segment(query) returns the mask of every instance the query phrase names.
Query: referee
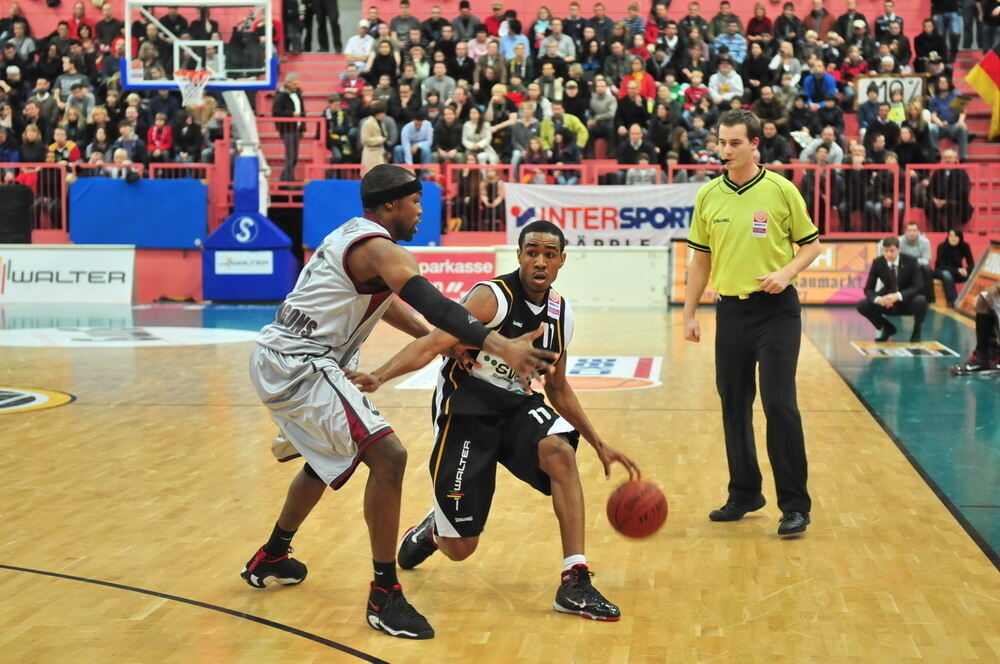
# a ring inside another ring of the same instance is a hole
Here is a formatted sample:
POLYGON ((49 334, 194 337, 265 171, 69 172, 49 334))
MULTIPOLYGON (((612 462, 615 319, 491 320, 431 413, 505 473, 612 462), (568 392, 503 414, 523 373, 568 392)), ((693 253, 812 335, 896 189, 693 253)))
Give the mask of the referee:
POLYGON ((760 389, 767 425, 767 451, 774 473, 781 516, 778 535, 802 534, 810 522, 811 501, 807 491, 807 465, 801 419, 797 405, 795 379, 801 336, 801 309, 796 289, 791 285, 796 275, 816 258, 820 252, 819 233, 809 217, 802 196, 790 180, 757 166, 753 157, 762 131, 759 118, 747 110, 732 110, 721 116, 717 133, 725 172, 702 187, 697 194, 688 243, 694 255, 689 271, 684 314, 685 339, 700 342, 700 326, 694 314, 710 277, 721 296, 717 308, 716 355, 716 382, 721 401, 730 479, 726 504, 708 515, 712 521, 735 521, 765 505, 752 425, 752 406, 756 395, 755 370, 759 363, 760 389), (795 254, 793 243, 801 248, 795 254))

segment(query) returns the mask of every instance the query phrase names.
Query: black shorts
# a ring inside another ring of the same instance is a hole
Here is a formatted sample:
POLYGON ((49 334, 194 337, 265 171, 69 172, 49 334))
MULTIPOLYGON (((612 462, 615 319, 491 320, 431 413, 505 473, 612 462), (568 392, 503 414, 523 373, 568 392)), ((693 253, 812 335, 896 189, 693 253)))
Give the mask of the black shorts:
POLYGON ((429 466, 434 488, 436 530, 438 534, 447 537, 472 537, 482 532, 488 517, 495 487, 497 461, 515 476, 545 495, 551 495, 550 478, 539 466, 538 443, 546 437, 557 434, 563 437, 576 449, 580 435, 570 424, 545 403, 540 395, 527 399, 520 408, 498 416, 466 415, 440 415, 437 424, 437 437, 429 466))

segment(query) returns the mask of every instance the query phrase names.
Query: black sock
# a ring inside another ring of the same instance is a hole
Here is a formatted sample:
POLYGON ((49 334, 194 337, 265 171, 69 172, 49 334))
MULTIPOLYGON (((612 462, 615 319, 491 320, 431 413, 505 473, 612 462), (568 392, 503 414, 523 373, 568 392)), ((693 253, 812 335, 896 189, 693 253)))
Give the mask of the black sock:
POLYGON ((297 531, 289 531, 282 529, 276 524, 268 541, 263 547, 268 556, 274 558, 281 557, 287 554, 289 550, 291 540, 297 531))
POLYGON ((387 590, 398 584, 396 573, 396 565, 395 560, 388 562, 379 562, 373 560, 374 574, 374 581, 376 586, 387 590))

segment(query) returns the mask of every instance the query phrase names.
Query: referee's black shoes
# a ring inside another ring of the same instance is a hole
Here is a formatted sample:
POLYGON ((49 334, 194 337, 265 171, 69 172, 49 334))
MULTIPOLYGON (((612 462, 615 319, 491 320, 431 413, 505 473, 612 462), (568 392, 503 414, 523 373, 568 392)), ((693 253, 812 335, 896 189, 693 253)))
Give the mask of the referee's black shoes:
POLYGON ((799 534, 804 532, 811 521, 808 513, 798 512, 792 512, 784 513, 780 520, 778 530, 778 535, 783 536, 799 534))
POLYGON ((756 500, 750 503, 738 503, 730 500, 723 506, 717 510, 713 510, 709 515, 710 520, 718 522, 723 522, 734 521, 742 519, 747 513, 761 509, 765 506, 766 501, 763 495, 759 495, 756 500))

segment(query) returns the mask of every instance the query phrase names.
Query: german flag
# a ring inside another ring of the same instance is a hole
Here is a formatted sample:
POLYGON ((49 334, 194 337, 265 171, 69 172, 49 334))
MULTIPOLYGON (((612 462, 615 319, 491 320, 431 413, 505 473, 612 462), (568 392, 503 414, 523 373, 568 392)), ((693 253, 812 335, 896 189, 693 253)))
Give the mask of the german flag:
POLYGON ((997 48, 986 54, 984 58, 966 75, 965 79, 986 102, 992 108, 992 115, 988 138, 992 140, 1000 135, 1000 53, 997 48))

